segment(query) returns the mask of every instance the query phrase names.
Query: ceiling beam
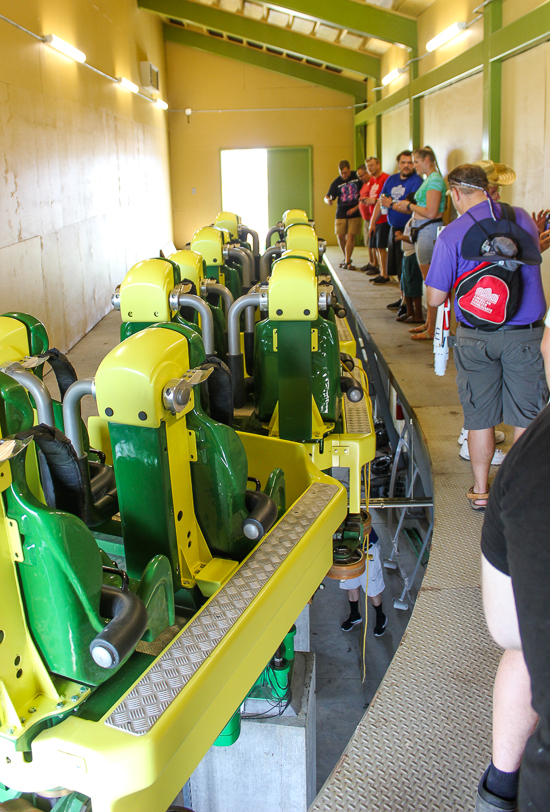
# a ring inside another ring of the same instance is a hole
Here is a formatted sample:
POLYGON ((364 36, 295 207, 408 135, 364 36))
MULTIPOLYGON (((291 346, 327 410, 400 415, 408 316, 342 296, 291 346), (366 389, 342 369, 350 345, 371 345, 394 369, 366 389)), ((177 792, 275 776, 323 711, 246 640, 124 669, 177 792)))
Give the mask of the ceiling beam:
POLYGON ((196 24, 234 36, 259 43, 341 68, 353 71, 378 80, 380 76, 380 59, 376 57, 318 39, 243 16, 187 0, 139 0, 139 7, 169 17, 196 24))
POLYGON ((354 97, 357 103, 364 102, 366 97, 366 84, 325 70, 249 47, 233 43, 226 40, 175 26, 164 24, 164 36, 165 40, 189 46, 279 73, 291 76, 297 79, 344 93, 348 94, 354 97))
POLYGON ((313 20, 332 24, 363 36, 373 37, 392 43, 400 43, 411 48, 417 48, 417 25, 416 20, 410 17, 375 6, 350 0, 288 0, 284 5, 276 6, 269 1, 269 6, 288 13, 297 13, 313 20))

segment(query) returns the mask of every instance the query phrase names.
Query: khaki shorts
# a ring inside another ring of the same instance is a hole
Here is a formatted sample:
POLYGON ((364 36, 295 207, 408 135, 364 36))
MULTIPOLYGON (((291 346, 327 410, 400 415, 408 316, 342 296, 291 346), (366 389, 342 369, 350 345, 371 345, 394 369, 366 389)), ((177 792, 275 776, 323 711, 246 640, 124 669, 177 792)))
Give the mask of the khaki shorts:
POLYGON ((454 350, 454 358, 457 374, 458 392, 464 415, 464 429, 479 430, 493 427, 503 423, 525 429, 546 405, 548 394, 540 346, 544 326, 521 329, 486 332, 458 325, 454 350))
POLYGON ((342 235, 351 234, 356 236, 361 234, 363 221, 362 216, 345 218, 335 220, 335 231, 336 235, 342 235))

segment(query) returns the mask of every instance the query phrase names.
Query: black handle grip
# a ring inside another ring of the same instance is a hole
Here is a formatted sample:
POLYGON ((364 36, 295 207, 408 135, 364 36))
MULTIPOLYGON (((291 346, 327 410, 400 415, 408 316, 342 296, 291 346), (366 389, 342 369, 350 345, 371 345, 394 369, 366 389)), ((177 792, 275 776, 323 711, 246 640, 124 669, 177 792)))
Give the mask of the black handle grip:
POLYGON ((245 503, 246 507, 249 511, 249 516, 243 521, 242 528, 244 535, 251 540, 258 541, 273 525, 277 519, 278 513, 278 509, 274 500, 262 491, 251 491, 247 490, 245 496, 245 503))
POLYGON ((94 639, 90 645, 90 652, 95 663, 103 668, 110 669, 116 668, 134 649, 146 630, 148 621, 147 609, 139 597, 130 591, 124 591, 108 585, 101 585, 100 612, 102 617, 112 618, 108 624, 94 639))
POLYGON ((354 379, 343 375, 340 380, 342 392, 346 394, 348 400, 355 403, 360 402, 364 396, 363 390, 354 379))
POLYGON ((353 358, 347 353, 340 353, 340 359, 342 363, 348 372, 352 372, 355 367, 355 362, 353 358))
POLYGON ((244 377, 244 361, 242 353, 237 354, 239 355, 227 355, 226 360, 232 375, 233 387, 233 399, 235 408, 242 408, 245 404, 246 400, 245 396, 244 377))
POLYGON ((248 376, 252 376, 254 368, 253 366, 254 362, 254 332, 248 332, 244 331, 244 350, 246 371, 248 376))

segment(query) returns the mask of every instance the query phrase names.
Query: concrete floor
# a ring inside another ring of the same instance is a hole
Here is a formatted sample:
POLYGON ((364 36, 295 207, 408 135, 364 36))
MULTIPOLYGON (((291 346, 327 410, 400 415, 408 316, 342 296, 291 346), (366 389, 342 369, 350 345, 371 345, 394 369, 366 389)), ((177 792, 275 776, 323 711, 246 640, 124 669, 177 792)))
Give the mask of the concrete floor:
MULTIPOLYGON (((337 763, 355 729, 372 699, 404 633, 410 613, 393 609, 393 598, 400 595, 402 587, 401 577, 395 571, 384 570, 386 588, 383 594, 384 610, 388 617, 387 632, 379 640, 373 636, 374 609, 369 605, 365 663, 366 667, 365 681, 361 682, 362 668, 363 623, 346 634, 339 627, 349 612, 346 592, 339 589, 338 583, 327 578, 324 583, 325 588, 317 592, 311 608, 311 649, 316 653, 317 673, 317 789, 321 787, 337 763)), ((119 341, 120 313, 112 310, 80 341, 69 351, 68 356, 75 368, 79 378, 93 377, 102 359, 119 341)), ((372 521, 380 539, 383 557, 389 555, 391 547, 385 516, 380 512, 372 521)), ((84 420, 97 413, 94 398, 87 397, 82 400, 82 412, 84 420)), ((402 549, 403 560, 408 571, 414 566, 415 559, 405 540, 402 549)), ((57 395, 57 387, 51 370, 45 376, 45 381, 53 394, 57 395)), ((423 573, 422 567, 412 594, 415 595, 423 573)))

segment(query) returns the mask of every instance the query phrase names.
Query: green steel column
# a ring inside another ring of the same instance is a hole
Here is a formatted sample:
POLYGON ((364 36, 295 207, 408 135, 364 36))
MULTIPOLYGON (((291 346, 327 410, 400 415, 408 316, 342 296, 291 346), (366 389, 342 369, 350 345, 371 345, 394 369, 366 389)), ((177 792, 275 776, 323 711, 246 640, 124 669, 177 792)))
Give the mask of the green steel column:
MULTIPOLYGON (((376 146, 375 153, 382 162, 382 115, 380 114, 376 115, 375 122, 375 144, 376 146)), ((382 98, 380 90, 375 91, 375 102, 379 102, 382 98)))
POLYGON ((354 161, 354 167, 355 169, 366 161, 366 125, 359 125, 355 127, 355 138, 354 161))
MULTIPOLYGON (((410 149, 413 150, 420 147, 421 131, 420 102, 420 97, 414 97, 411 91, 413 81, 418 78, 418 62, 411 62, 409 69, 409 118, 410 140, 410 149)), ((416 50, 410 52, 410 59, 416 58, 417 54, 416 50)))
POLYGON ((483 131, 482 146, 484 159, 500 160, 501 99, 502 81, 502 59, 496 59, 491 62, 490 43, 491 35, 502 27, 502 0, 494 0, 483 10, 484 22, 484 29, 483 52, 484 57, 483 68, 484 91, 483 98, 483 131))

